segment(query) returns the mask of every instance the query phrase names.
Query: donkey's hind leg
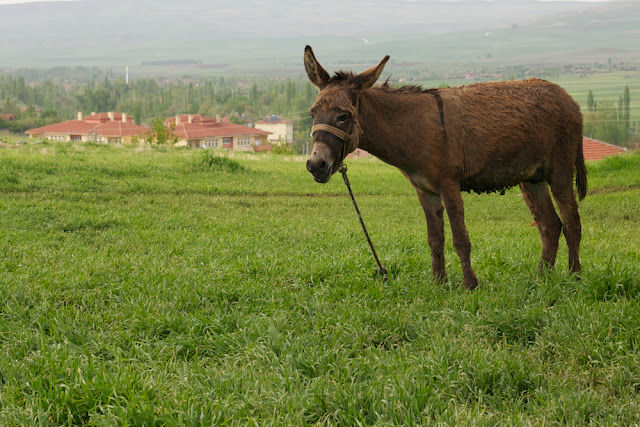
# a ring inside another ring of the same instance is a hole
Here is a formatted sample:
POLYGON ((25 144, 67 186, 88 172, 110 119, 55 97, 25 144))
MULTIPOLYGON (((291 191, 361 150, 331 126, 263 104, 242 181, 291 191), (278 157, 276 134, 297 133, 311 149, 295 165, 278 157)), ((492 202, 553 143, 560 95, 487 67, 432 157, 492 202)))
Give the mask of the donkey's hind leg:
POLYGON ((524 182, 520 184, 523 196, 526 203, 532 213, 539 232, 542 243, 542 249, 541 260, 538 267, 541 271, 546 267, 553 267, 555 262, 558 249, 559 239, 562 228, 562 223, 555 210, 546 181, 542 181, 536 183, 524 182))
POLYGON ((577 202, 573 187, 573 169, 571 169, 569 174, 558 177, 556 177, 548 182, 562 219, 562 228, 568 247, 568 256, 569 270, 573 273, 579 273, 581 270, 581 265, 579 259, 579 249, 581 238, 581 225, 577 202))
POLYGON ((465 225, 463 201, 460 192, 460 186, 453 184, 443 188, 441 196, 449 218, 452 234, 453 245, 460 259, 466 289, 471 290, 478 286, 478 281, 472 267, 470 258, 471 246, 468 233, 465 225))
POLYGON ((446 280, 444 248, 445 244, 444 225, 444 207, 442 203, 442 199, 436 194, 429 192, 425 192, 418 189, 417 193, 425 214, 427 222, 428 236, 428 243, 430 247, 432 262, 432 273, 434 278, 438 281, 442 281, 446 280))

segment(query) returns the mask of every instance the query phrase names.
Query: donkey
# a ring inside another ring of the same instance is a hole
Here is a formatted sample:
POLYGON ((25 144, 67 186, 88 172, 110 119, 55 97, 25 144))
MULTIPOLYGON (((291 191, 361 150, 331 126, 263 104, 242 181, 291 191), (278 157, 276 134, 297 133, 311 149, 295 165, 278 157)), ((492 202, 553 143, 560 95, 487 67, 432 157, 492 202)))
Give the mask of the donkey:
POLYGON ((458 87, 425 90, 416 86, 390 87, 387 83, 374 87, 390 57, 386 55, 379 64, 359 74, 341 71, 331 77, 317 60, 310 46, 306 46, 304 57, 305 69, 310 80, 320 91, 310 111, 313 121, 313 149, 305 166, 317 182, 326 183, 339 168, 347 155, 359 147, 400 170, 415 189, 426 216, 433 275, 436 280, 446 280, 444 249, 444 209, 446 209, 452 232, 453 245, 460 259, 466 289, 474 289, 478 282, 470 261, 471 246, 465 223, 461 191, 482 193, 501 192, 516 185, 520 186, 525 201, 533 215, 542 243, 542 253, 538 269, 554 266, 561 232, 567 241, 569 269, 573 273, 580 273, 579 248, 581 237, 581 225, 573 182, 574 173, 578 196, 581 201, 587 194, 587 176, 582 147, 582 115, 578 104, 559 86, 540 79, 472 84, 458 87), (561 217, 555 211, 549 188, 556 202, 561 217))

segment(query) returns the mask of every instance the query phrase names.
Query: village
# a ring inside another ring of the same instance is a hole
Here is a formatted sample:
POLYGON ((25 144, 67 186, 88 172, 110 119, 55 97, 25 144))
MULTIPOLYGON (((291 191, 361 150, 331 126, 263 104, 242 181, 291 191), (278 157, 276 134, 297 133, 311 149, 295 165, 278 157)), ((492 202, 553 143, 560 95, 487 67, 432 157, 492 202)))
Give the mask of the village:
MULTIPOLYGON (((211 118, 205 115, 195 114, 179 114, 165 119, 163 124, 170 132, 177 147, 225 149, 235 151, 270 151, 272 146, 286 146, 292 143, 293 136, 293 123, 278 116, 271 116, 253 123, 240 115, 211 118), (244 122, 244 124, 233 123, 233 119, 244 122)), ((69 120, 24 131, 31 138, 52 141, 69 141, 124 144, 136 143, 154 138, 154 131, 151 127, 135 123, 130 115, 124 113, 108 112, 92 113, 85 117, 82 112, 78 112, 76 120, 69 120)))
MULTIPOLYGON (((293 137, 293 122, 274 115, 255 122, 249 121, 247 117, 239 114, 213 118, 198 114, 179 114, 163 120, 163 125, 172 137, 174 147, 186 147, 196 149, 212 149, 234 151, 269 152, 274 147, 286 147, 291 144, 293 137), (241 120, 244 124, 233 123, 241 120)), ((135 123, 130 115, 123 113, 110 112, 92 113, 85 117, 82 112, 78 112, 76 120, 69 120, 25 131, 30 139, 63 142, 88 142, 108 144, 136 144, 153 141, 156 136, 152 127, 135 123)), ((626 152, 626 148, 585 136, 582 141, 585 160, 599 160, 605 157, 626 152)), ((359 149, 351 156, 368 156, 366 152, 359 149)), ((2 118, 6 120, 13 119, 6 113, 2 118)))

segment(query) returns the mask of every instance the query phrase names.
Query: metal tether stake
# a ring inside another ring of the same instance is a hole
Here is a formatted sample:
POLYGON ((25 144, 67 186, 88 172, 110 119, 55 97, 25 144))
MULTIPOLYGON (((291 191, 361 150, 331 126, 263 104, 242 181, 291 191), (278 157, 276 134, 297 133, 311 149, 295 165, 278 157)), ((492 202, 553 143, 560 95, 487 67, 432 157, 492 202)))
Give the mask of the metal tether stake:
POLYGON ((339 170, 343 177, 344 182, 347 188, 360 223, 372 253, 374 257, 377 264, 377 273, 383 276, 384 281, 388 280, 387 270, 382 266, 366 228, 352 191, 351 189, 349 180, 347 176, 347 166, 343 163, 339 170))

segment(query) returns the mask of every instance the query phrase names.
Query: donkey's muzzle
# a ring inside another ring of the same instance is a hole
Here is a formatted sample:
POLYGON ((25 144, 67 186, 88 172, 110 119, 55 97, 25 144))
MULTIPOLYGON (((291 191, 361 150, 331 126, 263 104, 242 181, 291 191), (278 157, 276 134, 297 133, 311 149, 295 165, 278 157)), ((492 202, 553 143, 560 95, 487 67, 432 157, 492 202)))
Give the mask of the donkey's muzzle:
POLYGON ((331 176, 330 166, 324 159, 318 158, 320 159, 311 159, 307 160, 306 165, 307 170, 312 174, 316 182, 324 183, 328 182, 331 176))

